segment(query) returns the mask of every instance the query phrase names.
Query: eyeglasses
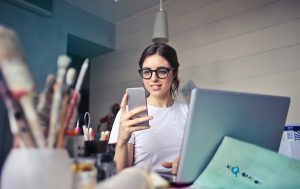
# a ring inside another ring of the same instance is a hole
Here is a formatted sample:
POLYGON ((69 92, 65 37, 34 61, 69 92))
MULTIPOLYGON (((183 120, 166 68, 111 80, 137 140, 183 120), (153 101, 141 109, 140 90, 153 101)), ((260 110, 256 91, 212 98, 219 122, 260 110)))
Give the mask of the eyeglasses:
POLYGON ((138 70, 138 71, 143 79, 150 79, 152 77, 152 73, 155 72, 156 76, 161 79, 163 79, 167 77, 170 71, 172 71, 176 68, 172 68, 160 67, 155 70, 151 70, 150 68, 143 68, 138 70))

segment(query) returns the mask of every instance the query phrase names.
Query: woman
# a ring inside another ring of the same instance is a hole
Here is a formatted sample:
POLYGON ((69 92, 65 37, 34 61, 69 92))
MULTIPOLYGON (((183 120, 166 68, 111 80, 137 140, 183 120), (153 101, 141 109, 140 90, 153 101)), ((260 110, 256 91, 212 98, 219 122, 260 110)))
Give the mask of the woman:
POLYGON ((188 109, 187 105, 175 101, 174 98, 178 90, 179 85, 178 72, 179 65, 176 52, 171 46, 161 43, 156 43, 147 47, 142 54, 139 63, 140 68, 139 72, 143 80, 144 87, 148 92, 147 100, 148 116, 134 119, 130 119, 133 115, 146 110, 146 106, 134 109, 128 112, 126 110, 126 105, 128 96, 125 94, 122 99, 120 112, 118 113, 114 123, 109 143, 116 144, 115 155, 114 160, 116 161, 117 173, 128 166, 146 166, 151 163, 153 170, 159 170, 172 168, 172 172, 176 173, 179 153, 185 124, 187 116, 188 109), (149 126, 138 126, 136 124, 149 120, 149 126))

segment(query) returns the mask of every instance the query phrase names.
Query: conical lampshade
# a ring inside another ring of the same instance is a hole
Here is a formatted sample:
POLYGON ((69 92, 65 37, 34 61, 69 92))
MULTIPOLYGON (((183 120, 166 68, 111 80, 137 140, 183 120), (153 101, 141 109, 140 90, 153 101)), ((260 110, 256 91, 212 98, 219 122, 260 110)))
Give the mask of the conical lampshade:
POLYGON ((153 34, 152 41, 156 43, 157 42, 168 43, 169 39, 168 38, 168 27, 167 16, 167 12, 162 10, 160 10, 160 11, 156 13, 155 21, 154 23, 153 34))

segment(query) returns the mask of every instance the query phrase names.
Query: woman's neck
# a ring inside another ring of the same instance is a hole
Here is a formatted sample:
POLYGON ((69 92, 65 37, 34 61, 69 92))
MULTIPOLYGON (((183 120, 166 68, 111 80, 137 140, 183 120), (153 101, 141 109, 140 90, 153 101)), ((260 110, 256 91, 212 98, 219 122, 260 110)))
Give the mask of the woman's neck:
POLYGON ((152 106, 159 107, 168 107, 172 106, 174 101, 170 95, 167 96, 163 98, 160 98, 154 97, 150 95, 147 99, 147 104, 152 106))

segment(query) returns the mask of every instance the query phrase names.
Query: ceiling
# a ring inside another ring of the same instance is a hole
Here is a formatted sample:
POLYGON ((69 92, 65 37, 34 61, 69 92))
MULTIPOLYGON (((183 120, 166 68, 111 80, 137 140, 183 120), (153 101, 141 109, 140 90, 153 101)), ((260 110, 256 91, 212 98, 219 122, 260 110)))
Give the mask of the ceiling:
POLYGON ((107 21, 114 23, 116 23, 126 19, 138 13, 155 6, 158 6, 160 2, 159 0, 65 0, 68 2, 90 13, 102 18, 107 21))

